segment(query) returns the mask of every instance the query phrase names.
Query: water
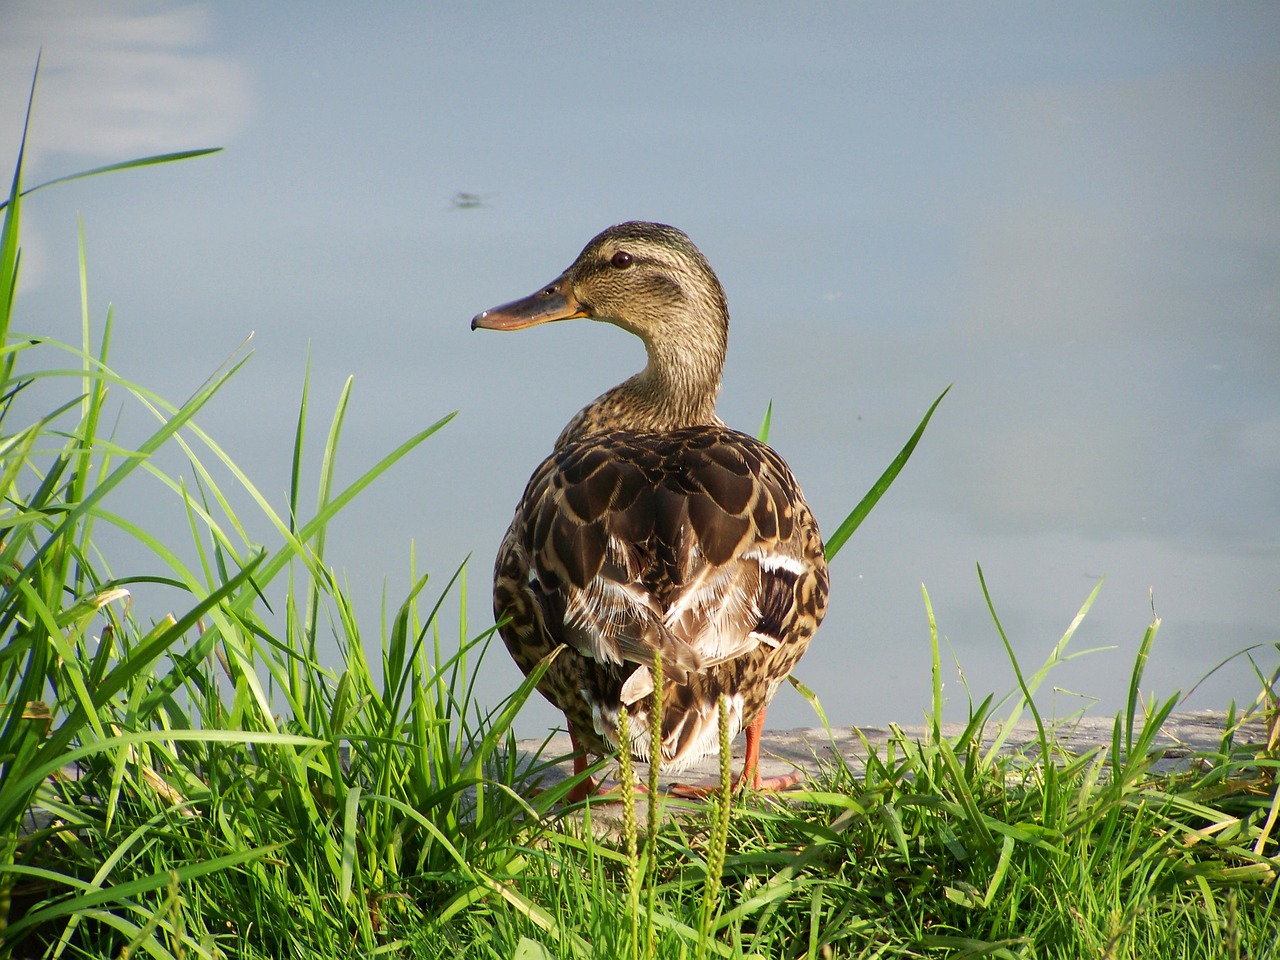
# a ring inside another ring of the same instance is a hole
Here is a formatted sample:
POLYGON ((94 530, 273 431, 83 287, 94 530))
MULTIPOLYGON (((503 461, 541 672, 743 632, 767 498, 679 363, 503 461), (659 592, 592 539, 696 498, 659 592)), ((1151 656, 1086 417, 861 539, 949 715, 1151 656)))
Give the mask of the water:
MULTIPOLYGON (((75 214, 84 216, 94 322, 115 304, 114 361, 122 373, 180 401, 253 331, 254 359, 201 422, 281 507, 306 354, 311 351, 313 408, 330 407, 348 373, 356 378, 339 473, 348 479, 413 432, 455 408, 459 418, 359 500, 331 535, 328 557, 348 579, 371 638, 384 585, 393 603, 407 587, 410 549, 441 584, 470 553, 470 626, 486 626, 489 562, 528 475, 574 410, 643 364, 641 346, 616 329, 579 322, 508 335, 469 333, 470 316, 551 280, 601 227, 631 217, 673 222, 694 237, 724 281, 734 319, 720 415, 751 431, 774 402, 772 441, 793 466, 824 528, 833 529, 901 447, 936 394, 954 384, 907 470, 834 564, 831 615, 798 672, 837 723, 917 722, 929 701, 929 648, 921 585, 927 586, 943 639, 949 714, 1015 681, 976 578, 979 563, 1023 670, 1038 668, 1101 576, 1107 581, 1071 648, 1115 647, 1068 663, 1049 677, 1043 697, 1058 710, 1119 708, 1139 639, 1155 612, 1164 620, 1144 689, 1183 691, 1235 650, 1277 641, 1280 606, 1280 209, 1280 7, 1004 6, 964 9, 871 4, 786 10, 769 5, 431 9, 408 4, 371 8, 48 4, 26 1, 0 11, 0 157, 13 158, 36 49, 45 55, 29 157, 28 183, 147 153, 220 144, 213 158, 58 187, 28 203, 18 326, 79 341, 75 214)), ((117 508, 181 540, 185 522, 144 480, 123 492, 117 508)), ((1239 659, 1204 682, 1189 705, 1219 707, 1257 692, 1250 664, 1239 659)), ((500 649, 484 664, 480 693, 491 704, 516 685, 516 672, 500 649)), ((812 724, 810 707, 788 689, 770 712, 772 726, 812 724)), ((534 735, 557 720, 541 703, 523 714, 521 731, 534 735)), ((265 522, 250 535, 275 542, 265 522)))

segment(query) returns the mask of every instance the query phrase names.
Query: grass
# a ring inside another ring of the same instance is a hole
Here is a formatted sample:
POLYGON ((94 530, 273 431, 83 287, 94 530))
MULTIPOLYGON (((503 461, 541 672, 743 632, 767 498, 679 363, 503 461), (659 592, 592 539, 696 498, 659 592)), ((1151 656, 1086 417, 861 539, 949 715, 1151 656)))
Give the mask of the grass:
MULTIPOLYGON (((1155 772, 1151 736, 1177 700, 1134 702, 1116 720, 1116 743, 1078 755, 1066 751, 1052 723, 1044 720, 1033 750, 1014 753, 997 749, 1011 725, 1035 701, 1020 691, 997 719, 987 698, 958 735, 946 736, 935 721, 918 740, 898 730, 884 747, 866 746, 866 760, 856 769, 838 759, 807 789, 779 800, 755 799, 736 805, 721 835, 717 807, 673 817, 641 850, 629 834, 617 843, 602 844, 563 824, 540 835, 536 867, 511 879, 533 904, 554 904, 565 918, 546 926, 489 902, 450 940, 450 953, 480 957, 514 956, 524 941, 531 956, 690 957, 1270 957, 1279 949, 1276 745, 1236 744, 1240 718, 1228 717, 1220 745, 1171 772, 1155 772), (652 906, 629 894, 637 871, 653 871, 652 906), (652 941, 636 935, 642 922, 656 931, 652 941)), ((1021 683, 1028 690, 1037 686, 1063 657, 1079 616, 1042 666, 1021 683)), ((1275 676, 1270 677, 1264 702, 1275 730, 1275 676)), ((1146 655, 1140 650, 1131 679, 1137 689, 1146 655)), ((1147 651, 1156 634, 1154 624, 1142 643, 1147 651)))
MULTIPOLYGON (((286 956, 435 958, 1262 957, 1280 954, 1276 670, 1258 665, 1259 698, 1238 716, 1231 710, 1220 746, 1171 773, 1156 771, 1151 736, 1177 701, 1144 699, 1140 682, 1159 624, 1139 640, 1128 700, 1108 748, 1072 755, 1034 699, 1094 597, 1035 672, 1013 661, 1019 687, 997 707, 990 696, 973 705, 960 734, 943 731, 938 631, 932 630, 934 709, 924 736, 897 733, 855 765, 836 759, 805 789, 780 798, 729 798, 727 763, 720 797, 698 807, 657 800, 643 818, 631 804, 620 839, 598 837, 590 806, 565 813, 566 783, 536 794, 529 784, 552 758, 518 762, 510 726, 537 675, 495 708, 476 704, 473 683, 493 631, 446 636, 437 616, 446 604, 465 611, 466 571, 439 586, 414 575, 410 594, 367 630, 325 557, 325 530, 338 512, 449 421, 432 422, 340 490, 333 478, 350 384, 328 418, 318 478, 302 470, 314 409, 302 383, 287 502, 274 506, 196 422, 202 409, 231 382, 245 358, 234 358, 177 407, 118 374, 109 361, 112 319, 91 323, 87 259, 81 242, 82 342, 74 346, 11 330, 24 190, 19 157, 0 232, 0 680, 0 957, 264 958, 286 956), (158 482, 189 517, 189 543, 166 542, 111 508, 113 492, 143 474, 158 482), (125 575, 111 570, 103 528, 145 546, 151 561, 125 575), (144 441, 126 449, 105 427, 125 410, 140 412, 156 424, 144 441), (1027 714, 1038 728, 1032 751, 1003 750, 1011 723, 1027 714), (1269 744, 1236 742, 1245 715, 1270 718, 1269 744), (160 616, 137 609, 152 588, 181 599, 160 616), (58 399, 40 416, 21 418, 35 384, 58 399), (182 475, 161 472, 154 454, 177 448, 184 458, 182 475), (275 542, 255 546, 246 531, 265 522, 275 542), (337 643, 339 666, 324 668, 316 650, 337 643), (237 516, 231 502, 252 502, 258 516, 237 516)), ((924 425, 830 542, 832 554, 852 533, 919 440, 924 425)), ((199 151, 111 166, 113 172, 198 155, 199 151)))

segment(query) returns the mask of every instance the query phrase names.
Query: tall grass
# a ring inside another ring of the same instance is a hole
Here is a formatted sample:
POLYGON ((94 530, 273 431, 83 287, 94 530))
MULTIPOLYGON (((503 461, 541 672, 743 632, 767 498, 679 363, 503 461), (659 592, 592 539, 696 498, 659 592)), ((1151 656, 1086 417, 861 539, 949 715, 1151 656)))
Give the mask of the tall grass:
MULTIPOLYGON (((677 814, 639 855, 627 846, 592 842, 571 829, 543 836, 537 865, 515 881, 526 898, 563 918, 555 927, 540 927, 492 903, 447 934, 452 951, 464 957, 797 957, 1204 958, 1276 956, 1280 946, 1278 744, 1239 739, 1244 718, 1229 710, 1219 747, 1187 759, 1173 772, 1156 772, 1155 732, 1176 699, 1133 698, 1117 718, 1114 744, 1074 753, 1035 703, 1035 691, 1063 659, 1096 590, 1034 671, 1017 664, 1018 686, 997 716, 990 696, 973 708, 961 731, 947 736, 936 712, 920 737, 896 730, 883 747, 863 741, 863 760, 855 765, 837 751, 807 790, 737 805, 720 840, 717 806, 677 814), (1027 711, 1038 717, 1037 737, 1026 750, 1010 750, 1007 734, 1027 711), (632 890, 637 863, 656 856, 650 901, 638 906, 632 890), (657 930, 656 943, 637 951, 637 916, 657 930)), ((1276 674, 1266 675, 1254 714, 1276 724, 1276 674)), ((1154 623, 1139 643, 1131 676, 1137 691, 1156 631, 1154 623)), ((935 659, 940 653, 936 626, 928 637, 935 659)))
MULTIPOLYGON (((313 412, 304 382, 292 455, 290 499, 276 508, 197 422, 200 412, 229 385, 246 358, 234 358, 176 407, 116 371, 109 362, 112 317, 96 328, 91 318, 87 259, 81 238, 82 343, 75 346, 12 331, 24 191, 20 153, 4 211, 0 260, 0 637, 0 953, 103 956, 144 951, 153 956, 287 955, 296 948, 342 953, 385 947, 400 924, 422 916, 424 890, 488 890, 494 869, 509 869, 515 852, 483 838, 534 812, 512 787, 523 775, 503 753, 512 718, 537 675, 494 711, 481 711, 472 698, 475 670, 490 636, 443 638, 437 619, 442 604, 465 601, 464 571, 437 590, 420 577, 378 636, 366 636, 323 553, 327 526, 347 504, 449 421, 451 414, 425 427, 342 489, 335 484, 336 455, 351 384, 343 390, 329 423, 313 507, 303 492, 303 452, 313 412), (143 472, 176 499, 190 521, 191 541, 184 550, 112 510, 112 494, 143 472), (117 576, 100 550, 104 525, 135 540, 151 557, 141 571, 117 576), (275 545, 255 547, 218 476, 229 476, 275 533, 275 545), (124 448, 103 426, 130 407, 154 419, 155 428, 141 443, 124 448), (131 594, 146 583, 180 596, 178 613, 155 616, 134 608, 131 594), (30 422, 18 422, 24 396, 36 382, 66 398, 30 422), (154 455, 176 447, 187 464, 182 476, 161 471, 154 455), (329 672, 316 655, 322 640, 337 640, 343 665, 329 672)), ((199 155, 198 151, 111 165, 114 172, 199 155)))

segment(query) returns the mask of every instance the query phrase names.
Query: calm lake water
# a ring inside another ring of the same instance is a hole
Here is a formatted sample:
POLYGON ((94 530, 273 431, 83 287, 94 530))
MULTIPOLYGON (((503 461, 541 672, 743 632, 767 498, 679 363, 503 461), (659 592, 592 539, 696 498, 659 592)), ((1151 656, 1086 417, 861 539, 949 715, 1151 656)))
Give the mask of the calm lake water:
MULTIPOLYGON (((1023 669, 1038 667, 1100 578, 1106 583, 1070 649, 1108 648, 1062 665, 1042 688, 1047 708, 1116 711, 1152 609, 1163 621, 1144 688, 1162 695, 1189 688, 1226 656, 1255 644, 1261 669, 1275 669, 1280 607, 1280 4, 696 5, 490 4, 441 11, 425 5, 107 3, 93 6, 10 0, 0 10, 0 158, 11 167, 37 50, 45 57, 28 152, 28 183, 157 151, 224 146, 216 157, 56 187, 28 203, 18 327, 79 342, 76 215, 84 220, 94 323, 113 305, 115 367, 180 402, 253 332, 253 358, 201 422, 283 510, 293 430, 309 352, 315 471, 327 416, 347 375, 355 377, 339 472, 346 479, 449 410, 459 417, 363 496, 331 534, 327 558, 350 584, 368 637, 377 637, 383 590, 394 605, 409 585, 410 557, 441 586, 469 554, 468 629, 487 627, 490 561, 526 479, 573 411, 644 363, 641 345, 614 328, 582 322, 505 335, 469 332, 470 316, 551 280, 600 228, 631 217, 675 223, 700 244, 727 288, 733 320, 720 415, 752 431, 773 402, 772 444, 790 461, 824 527, 832 530, 891 460, 941 389, 953 385, 905 473, 834 563, 831 614, 797 673, 836 723, 917 722, 929 701, 929 632, 920 585, 927 587, 943 641, 949 715, 1015 681, 977 580, 978 564, 1023 669)), ((181 510, 145 480, 122 492, 115 509, 178 541, 187 536, 181 510)), ((1221 707, 1258 691, 1250 663, 1238 659, 1203 683, 1189 705, 1221 707)), ((501 648, 482 665, 480 696, 494 705, 518 680, 501 648)), ((784 689, 769 717, 777 727, 814 724, 810 706, 784 689)), ((527 707, 520 730, 534 736, 558 720, 543 703, 527 707)), ((142 618, 159 618, 176 598, 139 596, 142 618)), ((270 525, 257 521, 250 536, 275 543, 270 525)), ((124 434, 145 421, 126 413, 124 434)))

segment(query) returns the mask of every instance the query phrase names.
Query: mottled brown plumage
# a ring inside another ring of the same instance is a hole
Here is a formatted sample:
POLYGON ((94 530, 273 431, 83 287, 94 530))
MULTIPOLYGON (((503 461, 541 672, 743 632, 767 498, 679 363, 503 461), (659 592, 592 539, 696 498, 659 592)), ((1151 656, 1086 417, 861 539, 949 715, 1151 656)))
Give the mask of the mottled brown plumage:
POLYGON ((579 749, 600 756, 617 748, 619 710, 629 711, 633 755, 650 758, 649 715, 656 655, 662 652, 662 763, 675 768, 717 749, 716 703, 723 693, 729 705, 732 734, 748 729, 747 774, 757 786, 758 737, 768 702, 803 653, 825 613, 828 579, 820 532, 788 467, 774 451, 754 438, 726 427, 714 414, 727 342, 728 312, 722 288, 703 256, 683 233, 669 226, 632 221, 597 235, 562 276, 536 294, 476 316, 472 327, 517 329, 551 320, 588 317, 613 323, 642 337, 649 355, 647 368, 584 408, 571 420, 525 489, 495 564, 494 606, 504 642, 525 673, 561 646, 538 688, 564 714, 579 749))

